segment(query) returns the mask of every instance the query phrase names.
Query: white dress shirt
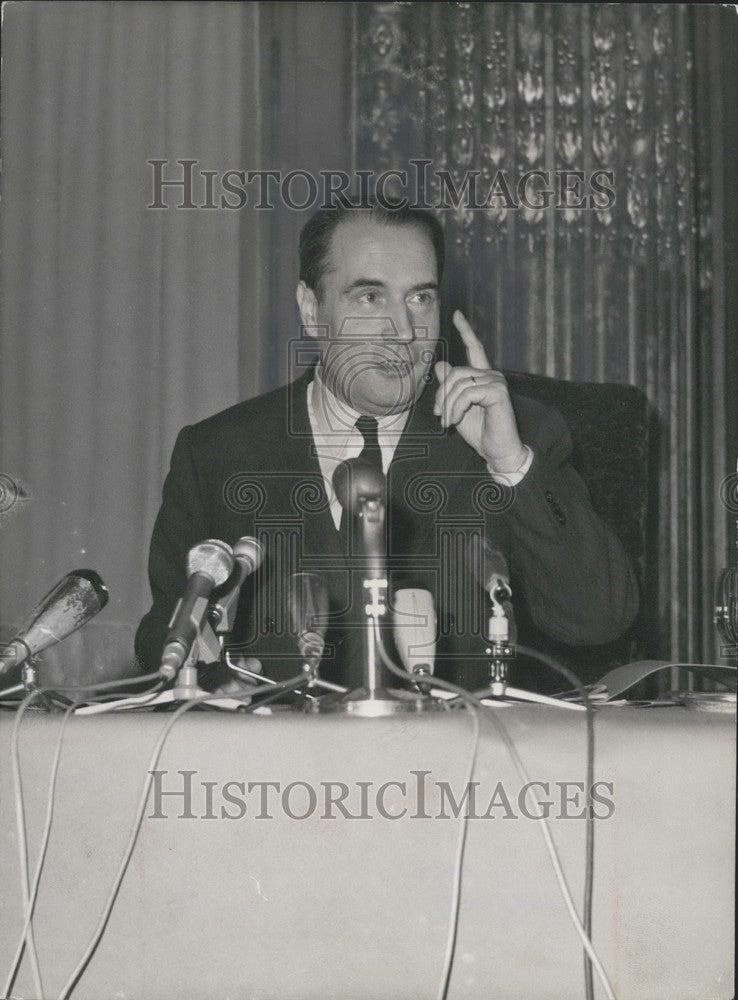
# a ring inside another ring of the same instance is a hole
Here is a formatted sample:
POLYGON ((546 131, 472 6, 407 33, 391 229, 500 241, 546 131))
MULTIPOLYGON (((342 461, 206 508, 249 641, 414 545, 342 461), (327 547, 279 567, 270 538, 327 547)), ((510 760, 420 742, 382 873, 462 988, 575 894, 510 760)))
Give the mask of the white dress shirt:
MULTIPOLYGON (((337 530, 341 522, 342 508, 332 488, 332 478, 337 465, 344 460, 358 457, 364 447, 364 437, 355 425, 361 414, 336 397, 317 375, 307 387, 307 408, 317 456, 323 478, 333 520, 337 530)), ((383 472, 386 474, 411 411, 406 410, 401 412, 377 417, 378 429, 378 439, 381 451, 383 472)))

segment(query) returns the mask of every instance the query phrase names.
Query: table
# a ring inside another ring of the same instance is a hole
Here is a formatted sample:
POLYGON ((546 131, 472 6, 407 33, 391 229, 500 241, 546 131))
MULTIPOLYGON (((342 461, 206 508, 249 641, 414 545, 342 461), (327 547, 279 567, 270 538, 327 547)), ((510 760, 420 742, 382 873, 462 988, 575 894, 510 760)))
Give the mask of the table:
MULTIPOLYGON (((473 743, 473 719, 464 711, 372 719, 275 713, 271 718, 196 711, 177 720, 164 747, 136 847, 101 943, 72 995, 79 1000, 216 1000, 332 1000, 417 1000, 438 996, 449 924, 455 859, 463 820, 453 814, 466 786, 473 743), (189 809, 181 792, 191 782, 189 809)), ((700 1000, 733 996, 735 789, 735 717, 664 706, 600 708, 596 722, 596 772, 602 798, 596 829, 593 940, 620 1000, 700 1000)), ((533 804, 517 798, 522 784, 498 731, 484 723, 474 775, 476 817, 468 820, 456 951, 448 997, 513 1000, 572 1000, 583 995, 582 952, 552 871, 533 804)), ((33 924, 46 994, 57 996, 91 936, 120 862, 155 743, 170 716, 151 712, 71 718, 64 736, 51 837, 33 924)), ((549 783, 552 835, 580 913, 583 888, 585 825, 575 783, 584 781, 585 715, 557 708, 510 705, 496 710, 533 780, 549 783)), ((20 933, 22 912, 10 756, 11 714, 0 715, 0 881, 4 888, 0 926, 0 973, 4 979, 20 933)), ((42 832, 50 769, 62 716, 36 713, 22 721, 20 749, 32 865, 42 832)), ((24 958, 13 996, 33 996, 29 968, 24 958)))

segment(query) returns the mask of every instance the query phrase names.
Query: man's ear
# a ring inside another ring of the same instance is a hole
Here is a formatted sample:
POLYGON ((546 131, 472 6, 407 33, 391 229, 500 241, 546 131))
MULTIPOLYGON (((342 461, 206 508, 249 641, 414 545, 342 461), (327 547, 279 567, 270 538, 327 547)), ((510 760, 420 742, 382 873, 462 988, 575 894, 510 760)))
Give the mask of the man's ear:
POLYGON ((307 286, 305 282, 301 280, 298 284, 296 291, 296 297, 302 323, 305 328, 305 332, 310 336, 317 339, 319 335, 317 311, 317 298, 313 290, 307 286))

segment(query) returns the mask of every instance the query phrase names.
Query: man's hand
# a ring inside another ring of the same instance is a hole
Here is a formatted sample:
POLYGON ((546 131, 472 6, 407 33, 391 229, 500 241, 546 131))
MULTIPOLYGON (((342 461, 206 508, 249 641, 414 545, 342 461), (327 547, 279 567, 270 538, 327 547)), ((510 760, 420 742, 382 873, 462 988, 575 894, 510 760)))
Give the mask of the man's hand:
POLYGON ((515 472, 524 463, 527 453, 520 439, 506 381, 501 373, 491 369, 484 348, 461 311, 455 310, 453 317, 454 325, 459 332, 466 348, 468 366, 453 367, 444 361, 437 362, 434 370, 439 383, 434 406, 434 413, 439 416, 444 427, 455 426, 463 438, 485 461, 491 469, 502 474, 515 472))

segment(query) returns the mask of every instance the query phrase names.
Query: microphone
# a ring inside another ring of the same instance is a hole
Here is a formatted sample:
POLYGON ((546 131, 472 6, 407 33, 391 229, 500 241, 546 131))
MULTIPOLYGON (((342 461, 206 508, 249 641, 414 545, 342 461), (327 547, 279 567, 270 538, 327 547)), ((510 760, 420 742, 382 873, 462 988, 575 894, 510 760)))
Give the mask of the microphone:
POLYGON ((511 600, 512 596, 507 561, 499 550, 493 547, 484 537, 473 535, 469 541, 468 552, 472 568, 478 582, 489 595, 491 603, 491 613, 488 622, 486 638, 490 645, 486 651, 490 658, 489 662, 492 682, 492 691, 497 697, 505 693, 508 676, 508 662, 514 658, 514 644, 516 640, 516 630, 511 600))
POLYGON ((339 462, 333 475, 333 488, 343 509, 355 507, 360 500, 383 500, 386 489, 386 479, 384 473, 370 462, 366 462, 363 458, 347 458, 345 462, 339 462))
POLYGON ((361 554, 366 558, 366 576, 376 578, 385 577, 386 538, 385 531, 386 501, 386 477, 380 469, 360 458, 355 458, 339 463, 333 475, 333 488, 344 511, 344 518, 358 528, 357 534, 361 554))
POLYGON ((341 461, 335 469, 332 482, 337 498, 344 509, 349 512, 354 510, 359 502, 370 500, 384 501, 386 489, 386 478, 381 470, 365 460, 358 458, 341 461))
POLYGON ((209 618, 218 633, 227 632, 232 628, 231 614, 238 600, 239 594, 246 577, 258 570, 264 558, 264 548, 257 539, 251 536, 243 536, 234 544, 232 551, 236 566, 233 580, 228 590, 221 595, 211 610, 209 618))
POLYGON ((295 633, 300 656, 313 669, 317 669, 324 652, 329 604, 328 591, 324 580, 314 573, 295 573, 289 577, 287 598, 291 633, 295 633))
POLYGON ((246 577, 257 570, 260 566, 264 557, 264 549, 257 539, 251 536, 243 536, 233 545, 232 552, 239 571, 238 586, 242 585, 246 577))
POLYGON ((499 550, 493 547, 486 538, 475 535, 469 541, 468 552, 473 572, 480 586, 488 592, 493 601, 501 603, 512 598, 507 561, 499 550))
POLYGON ((417 588, 398 589, 393 596, 393 631, 396 649, 406 671, 411 674, 433 674, 436 649, 437 626, 433 596, 428 590, 417 588))
POLYGON ((99 575, 94 570, 80 569, 71 572, 52 588, 32 611, 20 633, 0 654, 0 674, 22 664, 31 657, 60 641, 80 628, 99 613, 108 603, 109 593, 99 575))
POLYGON ((221 541, 212 538, 190 548, 187 558, 187 570, 188 580, 185 592, 174 610, 165 642, 159 671, 162 678, 171 681, 185 662, 205 620, 210 596, 214 589, 227 581, 233 569, 234 561, 232 549, 221 541))
POLYGON ((336 495, 343 508, 344 521, 357 530, 361 560, 360 573, 363 580, 361 590, 356 600, 363 599, 363 687, 357 696, 357 701, 378 701, 380 693, 380 652, 375 631, 379 632, 380 620, 386 613, 386 599, 388 584, 386 565, 387 552, 386 521, 386 479, 381 469, 359 458, 345 460, 337 466, 333 476, 333 484, 336 495))

